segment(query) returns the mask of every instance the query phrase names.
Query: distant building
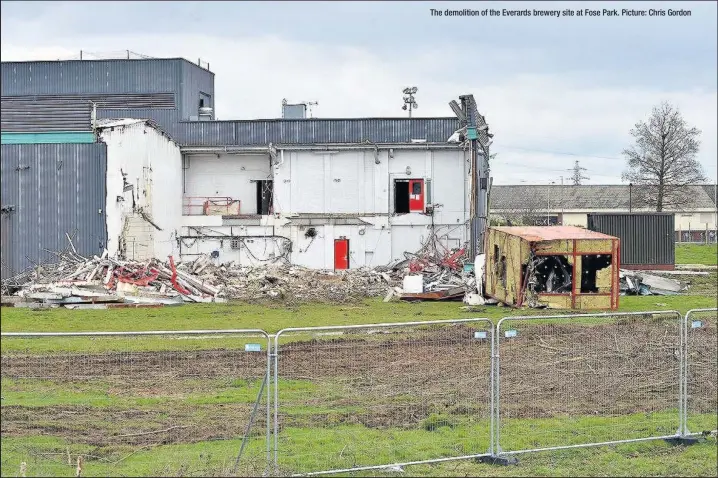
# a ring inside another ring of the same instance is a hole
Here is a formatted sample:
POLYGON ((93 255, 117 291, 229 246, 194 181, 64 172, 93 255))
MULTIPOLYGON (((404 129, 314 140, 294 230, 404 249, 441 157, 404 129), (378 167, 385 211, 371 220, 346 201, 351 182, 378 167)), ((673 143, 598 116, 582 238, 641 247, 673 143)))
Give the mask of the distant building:
MULTIPOLYGON (((491 188, 490 205, 492 218, 497 222, 525 223, 533 225, 546 223, 587 227, 588 213, 613 212, 651 212, 656 210, 647 207, 639 200, 645 194, 641 187, 625 185, 510 185, 502 186, 496 185, 491 188)), ((710 232, 716 230, 716 185, 698 185, 687 187, 685 199, 678 207, 666 208, 663 212, 674 212, 675 218, 676 240, 684 242, 705 242, 707 234, 709 240, 716 237, 710 232)))

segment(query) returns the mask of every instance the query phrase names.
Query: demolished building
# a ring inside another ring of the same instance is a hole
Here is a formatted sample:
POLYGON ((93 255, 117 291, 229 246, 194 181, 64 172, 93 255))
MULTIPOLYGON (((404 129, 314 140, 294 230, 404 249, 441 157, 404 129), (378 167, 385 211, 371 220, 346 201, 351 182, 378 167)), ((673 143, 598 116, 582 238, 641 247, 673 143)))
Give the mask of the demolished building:
POLYGON ((108 252, 131 260, 162 259, 172 254, 178 261, 189 261, 207 254, 218 263, 234 263, 245 267, 288 262, 309 268, 338 270, 381 265, 406 258, 405 253, 419 250, 430 236, 448 251, 459 251, 469 239, 470 155, 463 143, 447 141, 460 126, 457 117, 423 118, 285 119, 214 121, 214 73, 182 59, 128 59, 2 63, 2 277, 14 275, 30 266, 50 261, 69 233, 82 256, 90 257, 108 252), (21 114, 30 107, 35 113, 30 116, 21 114))
POLYGON ((487 295, 507 305, 567 309, 617 309, 620 291, 619 278, 620 256, 620 240, 615 237, 571 226, 542 227, 514 227, 490 227, 487 237, 485 276, 485 291, 487 295))

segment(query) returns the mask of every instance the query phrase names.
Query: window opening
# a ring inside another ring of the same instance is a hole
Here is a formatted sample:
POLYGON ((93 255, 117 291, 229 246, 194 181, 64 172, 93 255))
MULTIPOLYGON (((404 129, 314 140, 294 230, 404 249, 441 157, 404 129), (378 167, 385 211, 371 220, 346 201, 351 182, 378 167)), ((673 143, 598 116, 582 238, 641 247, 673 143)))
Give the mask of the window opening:
POLYGON ((611 289, 611 275, 612 255, 581 255, 581 293, 608 293, 611 289))

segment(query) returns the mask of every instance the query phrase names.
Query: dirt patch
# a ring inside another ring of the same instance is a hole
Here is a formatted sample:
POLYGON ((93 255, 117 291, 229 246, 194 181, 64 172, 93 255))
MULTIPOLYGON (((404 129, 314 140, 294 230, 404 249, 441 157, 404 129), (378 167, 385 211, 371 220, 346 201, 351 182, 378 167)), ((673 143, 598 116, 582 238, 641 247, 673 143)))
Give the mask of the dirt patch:
MULTIPOLYGON (((289 382, 279 390, 280 426, 326 427, 341 424, 361 424, 374 428, 415 428, 431 414, 449 415, 464 421, 489 418, 490 342, 475 338, 475 329, 464 325, 439 329, 368 335, 361 339, 349 337, 289 343, 281 347, 279 363, 280 379, 312 382, 309 391, 294 390, 289 382)), ((503 418, 540 418, 566 416, 622 416, 629 413, 665 411, 677 407, 678 385, 678 331, 676 321, 626 320, 603 325, 510 322, 516 337, 501 337, 501 409, 503 418)), ((2 377, 51 379, 66 382, 96 379, 108 381, 119 396, 170 396, 192 388, 196 379, 260 380, 266 369, 266 355, 232 350, 151 352, 42 356, 2 356, 2 377)), ((97 444, 112 444, 117 436, 181 426, 160 434, 119 437, 125 442, 138 445, 165 440, 174 443, 242 436, 251 404, 232 403, 227 405, 186 405, 175 408, 128 410, 94 407, 2 407, 2 436, 14 436, 44 433, 97 444)), ((692 331, 690 391, 695 410, 715 411, 716 330, 714 321, 710 327, 692 331)), ((265 414, 260 413, 254 431, 261 429, 265 414)))
MULTIPOLYGON (((152 444, 164 444, 187 443, 210 440, 240 438, 244 435, 251 411, 251 404, 220 404, 211 406, 179 405, 169 408, 136 410, 99 407, 69 406, 30 407, 14 406, 2 406, 1 411, 1 429, 3 437, 15 437, 47 434, 64 437, 73 443, 81 443, 101 447, 122 445, 137 446, 152 444)), ((266 415, 260 413, 256 416, 252 434, 262 435, 266 422, 266 415)))

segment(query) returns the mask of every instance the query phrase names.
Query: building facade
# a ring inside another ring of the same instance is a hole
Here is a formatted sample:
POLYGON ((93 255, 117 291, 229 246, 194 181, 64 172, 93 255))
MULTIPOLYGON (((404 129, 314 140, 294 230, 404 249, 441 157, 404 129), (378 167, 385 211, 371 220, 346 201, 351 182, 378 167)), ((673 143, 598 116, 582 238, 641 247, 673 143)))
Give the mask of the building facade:
MULTIPOLYGON (((205 114, 214 108, 214 74, 184 60, 142 60, 123 60, 2 63, 3 148, 11 143, 23 154, 32 154, 38 143, 56 143, 80 153, 91 144, 106 148, 105 168, 101 174, 105 190, 102 207, 98 208, 105 235, 96 248, 82 253, 100 253, 106 248, 110 254, 136 259, 177 257, 187 260, 209 253, 217 262, 250 265, 289 262, 314 268, 341 269, 384 264, 419 249, 430 237, 448 250, 462 248, 468 239, 469 158, 464 146, 447 140, 460 127, 456 118, 407 118, 283 119, 216 121, 205 114), (12 114, 5 114, 5 105, 12 105, 12 114)), ((3 257, 15 255, 17 239, 3 239, 3 257)), ((44 205, 41 198, 22 207, 29 216, 44 205)), ((28 261, 20 261, 12 269, 17 272, 28 261)))

